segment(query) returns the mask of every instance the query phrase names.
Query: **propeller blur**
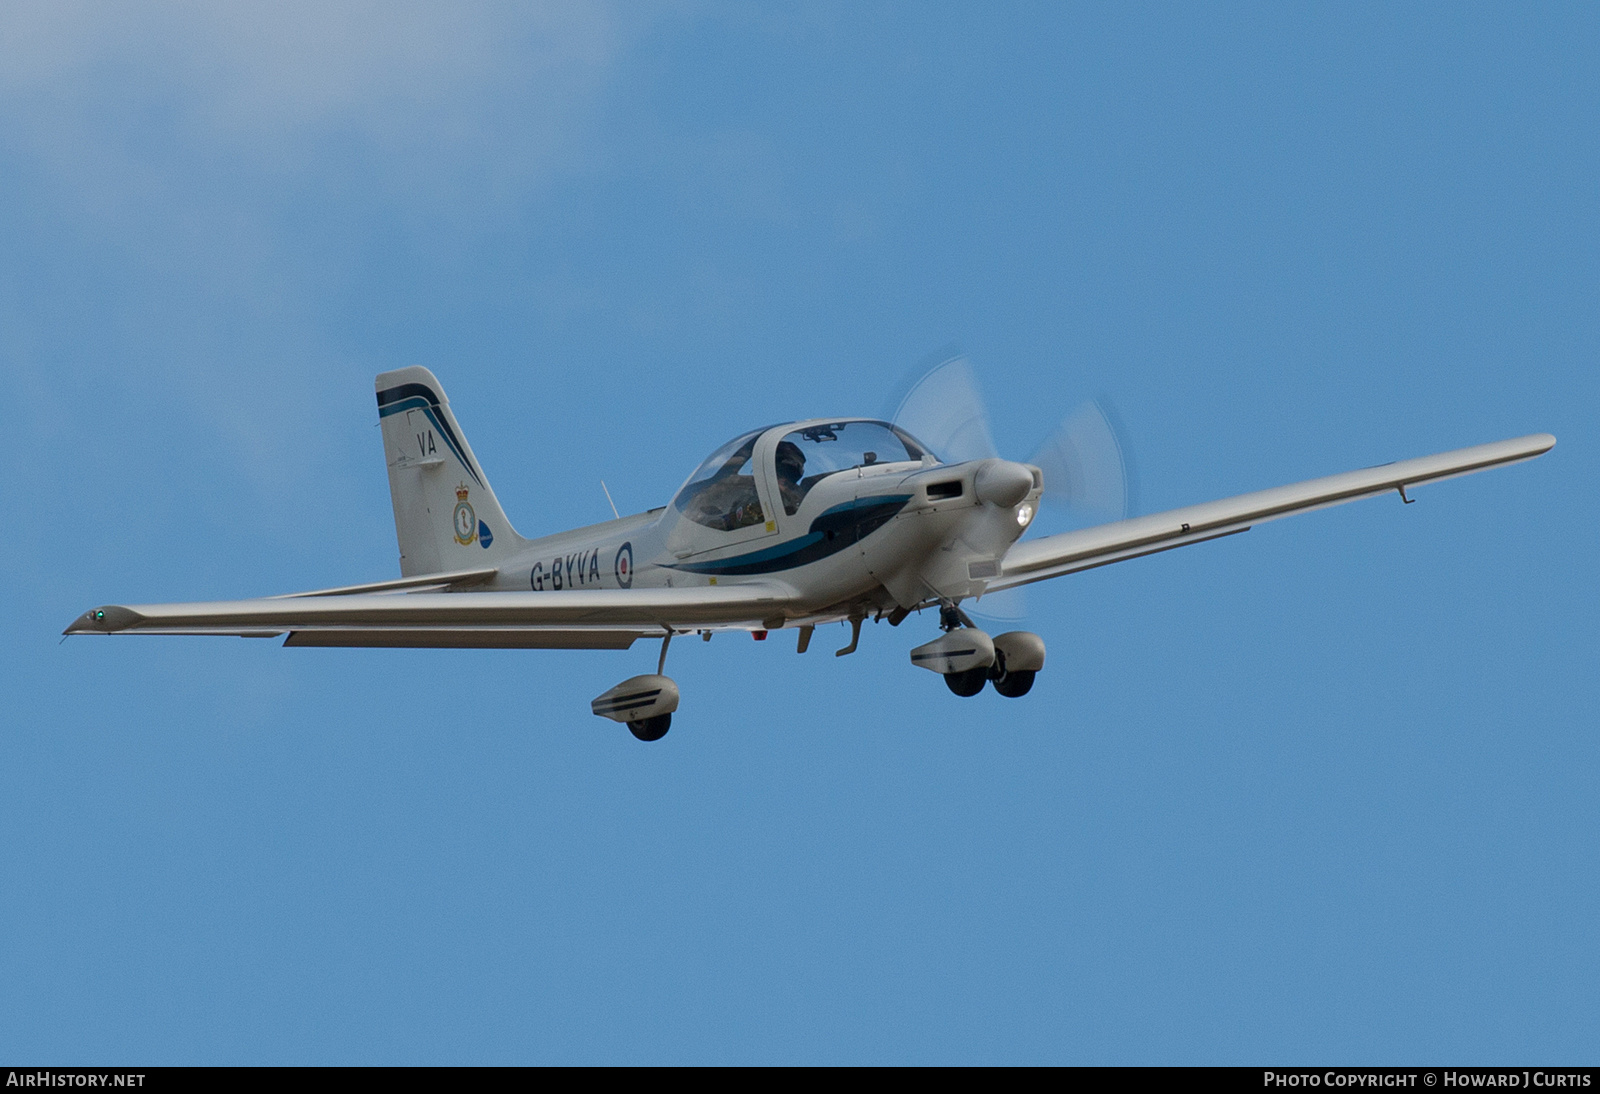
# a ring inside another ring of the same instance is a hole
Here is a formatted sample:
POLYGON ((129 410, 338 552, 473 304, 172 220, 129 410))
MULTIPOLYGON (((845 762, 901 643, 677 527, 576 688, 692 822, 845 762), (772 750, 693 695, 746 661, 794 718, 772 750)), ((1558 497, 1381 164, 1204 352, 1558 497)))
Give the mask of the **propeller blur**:
MULTIPOLYGON (((1043 486, 1040 499, 1078 524, 1122 520, 1133 513, 1135 490, 1128 445, 1108 401, 1087 401, 1068 414, 1027 461, 1041 471, 1043 486)), ((955 354, 940 361, 909 385, 895 412, 893 421, 951 459, 981 459, 997 455, 991 421, 969 359, 955 354)), ((972 613, 994 620, 1013 621, 1026 618, 1028 611, 1021 589, 994 592, 975 602, 972 613)))

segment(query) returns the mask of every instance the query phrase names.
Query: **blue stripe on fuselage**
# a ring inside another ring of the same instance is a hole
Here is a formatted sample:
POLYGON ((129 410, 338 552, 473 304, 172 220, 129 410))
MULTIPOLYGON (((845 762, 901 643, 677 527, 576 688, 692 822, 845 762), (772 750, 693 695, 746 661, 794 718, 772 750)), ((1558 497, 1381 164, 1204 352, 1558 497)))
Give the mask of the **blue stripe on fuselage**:
POLYGON ((813 520, 811 527, 805 534, 777 545, 719 560, 676 564, 673 569, 706 575, 733 576, 761 574, 796 568, 831 556, 858 542, 879 528, 903 508, 913 495, 888 495, 856 499, 830 508, 813 520))

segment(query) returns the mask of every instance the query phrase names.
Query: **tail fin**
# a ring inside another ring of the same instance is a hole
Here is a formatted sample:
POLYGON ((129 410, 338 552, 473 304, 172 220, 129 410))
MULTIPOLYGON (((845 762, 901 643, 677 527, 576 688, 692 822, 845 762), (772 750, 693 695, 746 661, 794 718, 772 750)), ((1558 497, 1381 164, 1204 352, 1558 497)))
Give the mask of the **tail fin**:
POLYGON ((414 366, 377 375, 376 392, 399 546, 402 576, 407 577, 492 565, 524 542, 511 527, 456 421, 440 383, 426 367, 414 366))

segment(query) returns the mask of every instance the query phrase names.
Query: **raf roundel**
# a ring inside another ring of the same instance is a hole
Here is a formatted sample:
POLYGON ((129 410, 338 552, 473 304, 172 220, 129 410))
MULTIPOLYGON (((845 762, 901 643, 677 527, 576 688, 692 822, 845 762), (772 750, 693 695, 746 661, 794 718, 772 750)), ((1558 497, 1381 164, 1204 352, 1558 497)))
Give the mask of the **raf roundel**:
POLYGON ((469 491, 463 483, 456 490, 457 503, 454 510, 454 532, 456 541, 463 545, 471 544, 478 536, 478 522, 474 511, 468 500, 469 491))
POLYGON ((614 571, 619 587, 624 588, 631 588, 633 577, 633 554, 631 542, 626 542, 618 549, 614 563, 614 571))

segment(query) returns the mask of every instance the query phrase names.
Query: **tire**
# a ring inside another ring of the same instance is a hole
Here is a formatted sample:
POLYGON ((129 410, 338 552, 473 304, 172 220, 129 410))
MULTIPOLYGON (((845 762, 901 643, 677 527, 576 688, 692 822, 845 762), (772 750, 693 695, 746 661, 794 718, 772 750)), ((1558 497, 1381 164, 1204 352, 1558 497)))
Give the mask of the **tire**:
POLYGON ((1005 674, 993 680, 993 685, 996 691, 1003 696, 1011 698, 1018 698, 1028 693, 1033 685, 1036 675, 1035 671, 1018 671, 1005 674))
POLYGON ((671 714, 668 713, 637 721, 629 721, 627 724, 630 731, 636 738, 642 741, 651 742, 659 740, 667 734, 671 724, 671 714))
POLYGON ((944 681, 951 692, 961 697, 972 697, 980 693, 988 679, 989 671, 987 667, 980 667, 961 672, 945 674, 944 681))

